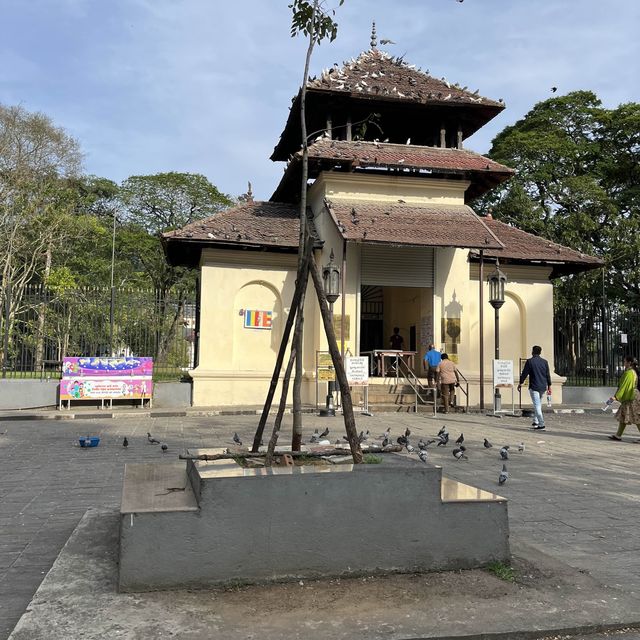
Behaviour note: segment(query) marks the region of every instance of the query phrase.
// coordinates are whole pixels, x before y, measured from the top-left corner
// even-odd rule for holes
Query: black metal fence
[[[149,356],[154,358],[154,380],[177,380],[195,365],[196,343],[196,297],[179,292],[163,295],[155,291],[109,288],[94,288],[50,290],[40,286],[28,286],[19,291],[3,289],[0,296],[0,326],[2,345],[0,352],[3,377],[44,378],[59,377],[63,358],[67,356],[96,356],[119,355]]]
[[[567,377],[567,384],[579,386],[615,386],[623,369],[623,359],[626,354],[640,357],[640,310],[598,305],[556,309],[554,319],[555,368],[557,373]]]

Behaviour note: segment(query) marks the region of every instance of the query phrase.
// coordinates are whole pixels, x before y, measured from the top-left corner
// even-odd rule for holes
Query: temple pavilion
[[[500,311],[500,358],[513,360],[516,371],[535,343],[543,347],[543,355],[553,364],[553,279],[601,266],[600,260],[473,212],[473,200],[512,177],[514,170],[463,147],[465,140],[502,111],[506,104],[433,75],[377,48],[374,31],[370,50],[307,81],[307,130],[310,134],[307,201],[315,237],[315,258],[321,266],[329,262],[331,253],[341,273],[341,294],[334,306],[334,321],[342,354],[370,356],[379,403],[413,407],[411,389],[397,387],[385,365],[381,370],[377,353],[389,349],[394,326],[400,329],[407,364],[420,380],[425,376],[421,361],[429,342],[448,353],[468,382],[469,403],[479,403],[482,355],[485,398],[492,397],[491,360],[494,355],[493,311],[489,305],[486,278],[497,262],[507,278],[504,304]],[[165,253],[170,264],[196,267],[200,270],[197,358],[193,376],[193,405],[259,405],[265,396],[295,285],[302,167],[299,92],[270,159],[286,163],[284,174],[269,201],[248,201],[164,236]],[[322,364],[326,343],[315,295],[311,285],[306,298],[304,346],[304,401],[312,404],[326,393]],[[555,401],[561,401],[561,378],[554,375]]]

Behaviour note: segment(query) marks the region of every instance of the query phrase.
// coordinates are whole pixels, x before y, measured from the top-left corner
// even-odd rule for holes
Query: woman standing
[[[616,434],[610,435],[609,439],[617,441],[621,441],[624,430],[628,424],[635,424],[640,431],[640,393],[638,390],[638,364],[636,360],[633,356],[627,355],[624,359],[624,366],[625,370],[620,379],[617,391],[610,401],[616,400],[621,403],[615,415],[620,423]]]

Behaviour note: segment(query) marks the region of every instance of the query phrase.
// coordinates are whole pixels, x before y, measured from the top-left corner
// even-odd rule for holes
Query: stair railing
[[[418,401],[420,400],[423,404],[427,404],[429,400],[428,397],[430,393],[433,400],[433,414],[437,414],[437,387],[424,386],[420,381],[416,374],[402,358],[398,358],[396,361],[397,383],[401,378],[404,384],[411,387],[415,396],[415,413],[418,413]]]

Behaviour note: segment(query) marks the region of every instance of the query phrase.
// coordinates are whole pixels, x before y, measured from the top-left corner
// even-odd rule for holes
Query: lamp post
[[[507,279],[504,273],[500,271],[498,262],[496,259],[496,270],[488,277],[489,291],[489,302],[494,309],[495,313],[495,360],[499,360],[499,311],[505,301],[504,289]],[[501,410],[501,395],[498,387],[494,387],[494,413]]]
[[[332,248],[329,263],[323,269],[323,285],[325,294],[328,302],[332,320],[333,323],[333,305],[340,295],[340,269],[334,260],[335,256]],[[328,380],[328,389],[325,409],[319,414],[326,417],[332,417],[336,415],[334,401],[334,388],[335,384],[333,380]]]

